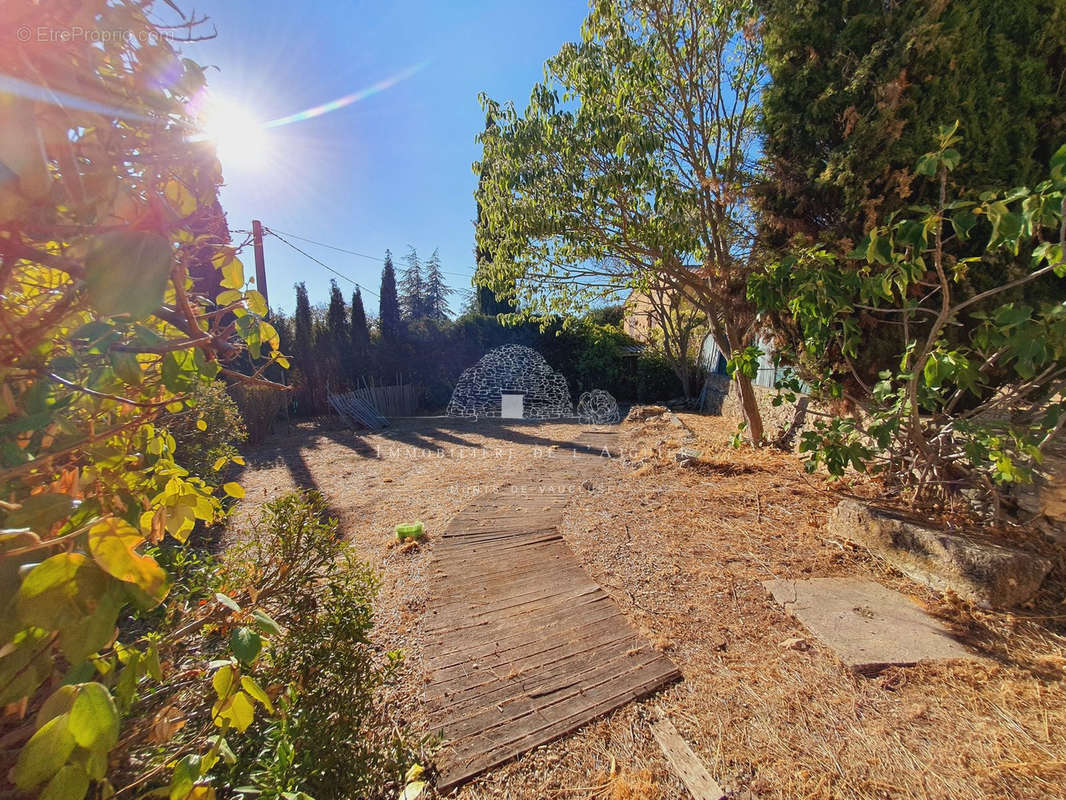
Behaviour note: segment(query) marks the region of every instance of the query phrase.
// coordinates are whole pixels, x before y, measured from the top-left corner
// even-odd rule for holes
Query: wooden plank
[[[721,800],[726,794],[713,778],[689,746],[679,734],[675,727],[665,716],[651,725],[651,731],[667,759],[695,800]]]
[[[682,676],[671,661],[642,640],[607,594],[584,572],[557,529],[568,503],[582,500],[582,493],[537,494],[546,487],[598,474],[608,460],[601,454],[615,443],[615,435],[597,435],[577,444],[574,456],[561,457],[522,486],[507,485],[491,496],[478,498],[453,519],[435,548],[433,592],[425,625],[427,682],[424,697],[433,732],[441,731],[449,742],[438,763],[441,775],[437,788],[442,793],[536,746],[565,735],[625,703],[648,694]]]

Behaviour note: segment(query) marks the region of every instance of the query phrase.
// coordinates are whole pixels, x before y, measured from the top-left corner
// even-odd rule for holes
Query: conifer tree
[[[425,287],[424,295],[426,316],[436,321],[441,322],[445,321],[451,312],[448,301],[448,297],[455,292],[447,284],[441,271],[441,263],[438,249],[435,249],[426,263],[424,283]]]
[[[379,324],[382,338],[386,344],[394,344],[401,338],[402,326],[399,303],[397,295],[396,275],[390,251],[386,250],[385,262],[382,273],[380,292],[379,311]]]
[[[349,350],[350,336],[350,331],[346,304],[342,293],[334,279],[331,283],[331,292],[326,323],[330,345],[337,357],[341,357]]]
[[[350,343],[353,359],[356,364],[356,371],[362,369],[369,354],[370,336],[368,325],[361,294],[361,290],[358,286],[352,296],[351,307]]]
[[[426,283],[423,275],[421,262],[414,247],[409,247],[408,252],[404,258],[405,267],[400,278],[400,305],[405,319],[413,321],[427,316],[426,297]]]
[[[296,304],[294,318],[294,331],[293,352],[298,367],[307,374],[313,361],[314,340],[313,335],[313,323],[306,285],[302,282],[296,285]]]

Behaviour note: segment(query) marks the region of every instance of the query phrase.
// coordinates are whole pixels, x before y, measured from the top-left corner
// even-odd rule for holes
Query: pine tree
[[[439,322],[445,321],[451,312],[447,298],[455,292],[448,286],[441,271],[441,264],[438,249],[435,249],[426,263],[425,276],[425,288],[424,295],[426,316]]]
[[[402,330],[402,322],[397,294],[396,277],[390,251],[386,250],[385,262],[382,273],[380,293],[379,318],[379,323],[382,339],[388,344],[394,344],[401,338]]]
[[[405,319],[413,321],[427,316],[426,299],[425,293],[426,284],[422,271],[422,266],[414,247],[409,247],[408,253],[404,258],[405,267],[400,278],[400,303]]]

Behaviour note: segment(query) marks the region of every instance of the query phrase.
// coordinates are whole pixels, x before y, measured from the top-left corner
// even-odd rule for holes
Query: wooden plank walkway
[[[611,599],[581,568],[557,529],[569,502],[585,502],[582,481],[594,480],[607,463],[603,451],[616,452],[616,435],[587,431],[572,450],[560,449],[547,467],[474,502],[453,519],[434,549],[434,587],[427,619],[426,666],[428,672],[425,696],[432,731],[442,731],[448,744],[439,761],[438,791],[444,792],[532,748],[570,733],[589,721],[682,677],[672,662],[641,639]]]

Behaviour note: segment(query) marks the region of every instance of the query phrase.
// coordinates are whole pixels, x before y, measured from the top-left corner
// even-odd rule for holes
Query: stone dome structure
[[[500,417],[503,406],[504,395],[522,395],[522,416],[528,418],[556,418],[573,416],[573,406],[566,379],[561,373],[555,372],[540,354],[526,346],[511,344],[492,350],[463,372],[457,383],[447,410],[448,416],[467,417],[485,416]]]

